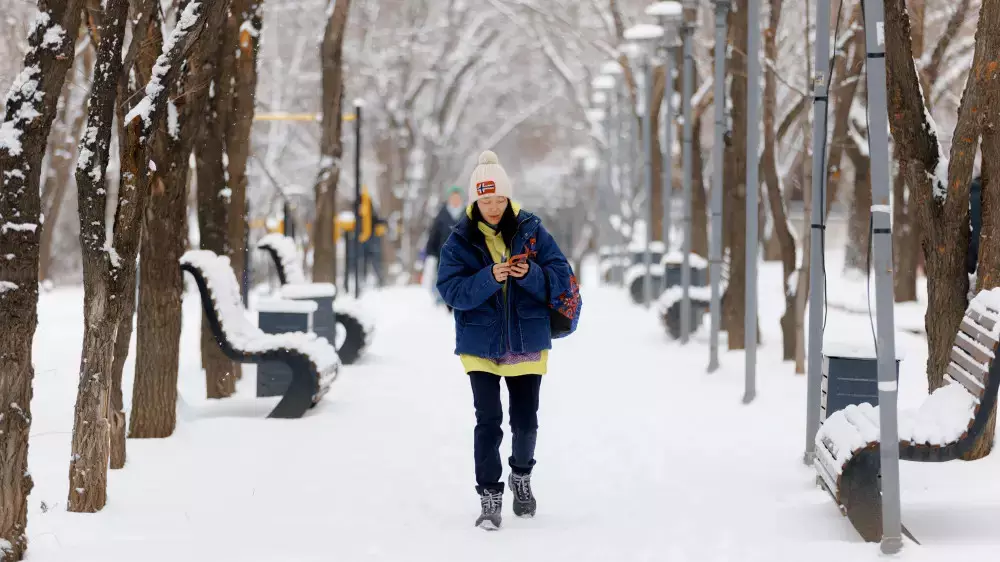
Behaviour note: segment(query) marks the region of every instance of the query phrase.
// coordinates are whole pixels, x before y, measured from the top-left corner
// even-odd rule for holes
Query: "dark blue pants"
[[[469,374],[472,387],[477,424],[474,431],[474,451],[477,492],[485,490],[503,491],[502,465],[499,451],[503,436],[502,424],[503,416],[500,389],[501,377],[506,381],[509,397],[509,412],[512,437],[512,454],[507,463],[515,473],[530,473],[535,464],[534,451],[537,437],[539,396],[542,375],[527,375],[504,377],[482,372],[473,372]]]

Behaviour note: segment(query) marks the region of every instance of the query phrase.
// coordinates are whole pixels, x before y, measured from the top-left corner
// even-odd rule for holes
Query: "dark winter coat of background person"
[[[440,257],[443,246],[450,235],[453,228],[461,219],[462,215],[460,213],[457,219],[452,217],[446,202],[441,208],[431,227],[428,238],[425,251],[427,256],[432,256],[440,261]]]

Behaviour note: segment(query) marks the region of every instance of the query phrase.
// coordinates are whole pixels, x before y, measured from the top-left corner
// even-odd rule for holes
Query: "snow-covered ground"
[[[761,268],[761,321],[764,343],[759,352],[757,401],[742,406],[744,358],[738,351],[724,354],[722,371],[707,375],[707,334],[704,327],[687,347],[668,341],[658,321],[617,290],[585,285],[583,319],[578,334],[557,343],[543,385],[535,487],[540,509],[535,520],[517,520],[506,505],[503,531],[489,534],[472,527],[480,505],[474,491],[472,448],[473,405],[468,382],[452,352],[451,318],[420,288],[392,289],[366,297],[378,321],[374,345],[360,365],[346,367],[322,403],[301,420],[267,420],[274,399],[253,398],[254,369],[246,367],[237,397],[215,402],[206,401],[198,354],[199,305],[193,293],[185,300],[178,429],[169,440],[129,440],[127,467],[110,474],[108,506],[99,514],[66,513],[68,459],[82,330],[82,290],[64,289],[45,294],[41,300],[30,465],[36,485],[30,500],[28,561],[42,562],[396,561],[818,561],[877,560],[878,546],[861,542],[801,460],[804,445],[805,379],[781,361],[778,322],[783,304],[779,269],[768,263]],[[900,559],[938,561],[965,554],[994,556],[1000,549],[1000,459],[997,454],[975,463],[902,464],[903,521],[924,545],[907,544]],[[921,337],[901,330],[897,343],[906,353],[901,367],[902,407],[917,405],[927,390],[923,372],[926,355]],[[826,339],[865,337],[870,331],[868,316],[831,308]],[[845,286],[831,278],[831,293]],[[125,381],[126,410],[132,382]]]

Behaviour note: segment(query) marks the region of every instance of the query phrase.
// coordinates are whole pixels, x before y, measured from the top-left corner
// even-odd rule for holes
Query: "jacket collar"
[[[517,233],[522,237],[530,238],[535,233],[541,220],[535,215],[523,209],[520,204],[512,200],[510,203],[517,219],[518,226]],[[454,232],[466,242],[472,244],[471,230],[479,228],[473,222],[471,217],[472,209],[471,205],[466,208],[466,213],[455,227]]]

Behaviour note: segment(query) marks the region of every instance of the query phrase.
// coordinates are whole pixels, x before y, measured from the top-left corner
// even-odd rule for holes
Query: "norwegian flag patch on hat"
[[[477,195],[481,197],[484,196],[492,195],[496,193],[496,183],[492,180],[488,180],[477,183],[476,187]]]

